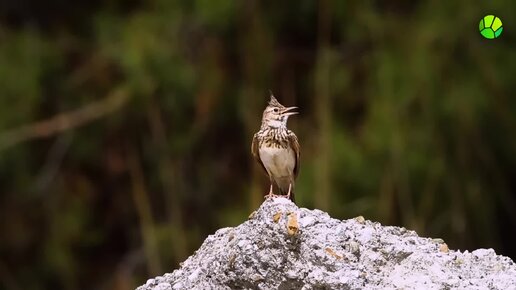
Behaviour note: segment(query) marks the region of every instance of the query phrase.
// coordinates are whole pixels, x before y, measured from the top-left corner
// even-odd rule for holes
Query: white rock
[[[172,290],[172,288],[170,284],[168,283],[161,283],[159,284],[152,289],[156,290]]]
[[[202,289],[393,289],[516,289],[516,264],[507,257],[499,256],[491,249],[479,249],[470,253],[451,250],[446,253],[441,253],[435,240],[418,237],[415,232],[395,227],[385,227],[373,222],[358,223],[355,219],[340,221],[319,210],[300,209],[285,198],[267,199],[256,212],[255,217],[234,228],[223,228],[207,238],[201,248],[181,264],[180,269],[148,281],[137,290]],[[276,224],[271,218],[278,213],[297,212],[301,232],[295,236],[288,236],[286,229],[286,219],[280,219]],[[228,235],[230,231],[233,238],[228,245]]]
[[[155,280],[151,278],[152,279],[149,279],[146,281],[146,285],[149,285],[154,284]]]

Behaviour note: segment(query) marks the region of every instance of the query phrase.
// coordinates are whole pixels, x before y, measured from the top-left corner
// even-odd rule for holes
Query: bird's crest
[[[284,107],[283,105],[279,103],[277,99],[276,99],[272,93],[272,91],[268,91],[270,92],[270,97],[269,106],[280,107]]]

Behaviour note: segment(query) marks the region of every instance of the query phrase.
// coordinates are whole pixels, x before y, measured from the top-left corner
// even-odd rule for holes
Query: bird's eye
[[[273,112],[278,113],[279,111],[279,109],[278,108],[274,108],[273,111]]]

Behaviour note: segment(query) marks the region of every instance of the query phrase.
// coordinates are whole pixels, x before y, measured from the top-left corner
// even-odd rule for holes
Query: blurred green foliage
[[[260,203],[269,184],[248,153],[252,134],[258,129],[270,88],[284,105],[299,105],[302,113],[289,121],[302,145],[301,171],[296,188],[299,206],[320,208],[341,219],[362,215],[385,224],[405,226],[425,236],[442,237],[453,248],[493,247],[500,253],[516,257],[514,228],[516,224],[516,98],[516,70],[514,1],[489,1],[473,5],[468,1],[166,1],[44,1],[5,1],[0,6],[0,289],[132,289],[151,276],[174,270],[215,229],[240,224]],[[502,37],[488,42],[477,31],[478,20],[490,12],[500,17],[505,25]]]

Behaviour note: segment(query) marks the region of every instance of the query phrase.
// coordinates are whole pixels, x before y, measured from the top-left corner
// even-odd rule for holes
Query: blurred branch
[[[57,139],[51,147],[48,152],[45,162],[40,171],[34,183],[34,190],[37,192],[41,192],[47,189],[58,173],[59,169],[64,158],[69,148],[72,143],[73,138],[71,134],[61,134]]]
[[[176,162],[171,158],[167,143],[169,144],[167,133],[167,129],[158,105],[152,98],[147,114],[149,121],[149,125],[156,147],[152,150],[158,152],[159,157],[157,165],[160,179],[166,204],[168,218],[171,229],[180,233],[188,232],[183,225],[183,209],[181,206],[181,192],[185,191],[183,185],[181,176],[178,175],[180,170],[181,165]],[[187,249],[188,241],[185,235],[180,234],[175,237],[172,247],[175,258],[179,260],[183,260],[189,254]]]
[[[49,137],[74,128],[84,125],[111,113],[119,108],[127,102],[129,94],[125,89],[119,88],[111,92],[107,97],[102,100],[94,102],[72,111],[61,113],[49,119],[22,126],[17,128],[11,129],[0,133],[0,151],[24,142],[34,139]]]
[[[332,130],[331,119],[331,106],[330,69],[331,61],[330,57],[331,11],[331,5],[330,0],[318,1],[318,41],[315,74],[315,95],[318,97],[313,101],[315,102],[316,118],[318,126],[317,145],[318,158],[316,162],[315,180],[318,193],[315,198],[315,206],[323,210],[329,210],[331,197],[331,155],[331,134]]]
[[[128,168],[132,183],[132,191],[134,203],[140,222],[140,227],[146,259],[147,259],[148,271],[150,275],[156,275],[161,273],[161,262],[157,242],[154,219],[153,221],[151,204],[148,193],[146,188],[143,170],[141,167],[140,158],[138,153],[132,146],[128,145],[127,154]]]

